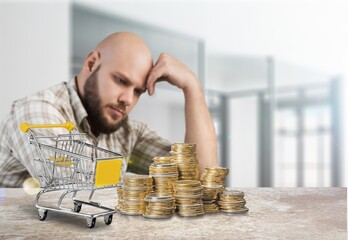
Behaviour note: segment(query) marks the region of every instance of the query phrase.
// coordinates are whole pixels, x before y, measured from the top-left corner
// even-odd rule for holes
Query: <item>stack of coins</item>
[[[127,215],[142,215],[145,211],[146,204],[145,203],[144,198],[148,193],[152,191],[153,187],[152,186],[152,180],[151,176],[147,175],[126,175],[123,179],[124,183],[123,188],[122,204],[122,208],[120,212]]]
[[[147,203],[145,213],[142,215],[147,218],[168,218],[172,216],[174,212],[175,206],[174,200],[173,196],[161,196],[156,193],[148,193],[144,199],[146,203]]]
[[[150,165],[149,169],[149,173],[150,175],[153,179],[154,187],[154,191],[158,194],[156,195],[165,196],[172,196],[173,194],[173,185],[178,179],[178,173],[177,164],[175,163],[170,163],[154,162]]]
[[[176,143],[171,146],[171,152],[170,152],[172,156],[173,162],[177,163],[178,167],[179,179],[182,180],[198,180],[199,176],[198,162],[196,158],[196,145],[194,144],[182,143]]]
[[[203,198],[202,198],[204,206],[205,213],[215,213],[219,212],[218,200],[219,196],[219,195],[224,189],[221,184],[220,186],[218,185],[214,187],[208,187],[203,185]]]
[[[177,214],[180,216],[184,216],[189,217],[203,215],[204,213],[204,209],[202,199],[203,194],[202,189],[203,189],[201,185],[200,181],[194,180],[178,180],[174,185],[174,195],[176,204]]]
[[[229,171],[227,168],[219,167],[208,167],[204,169],[204,170],[201,177],[201,181],[203,185],[203,201],[204,205],[205,213],[215,213],[219,212],[219,207],[217,202],[218,200],[219,194],[223,191],[225,184],[225,179]]]
[[[116,207],[116,210],[120,211],[122,210],[123,194],[123,186],[122,184],[118,184],[117,186],[117,190],[118,204]]]
[[[202,185],[210,187],[221,186],[225,187],[225,179],[229,172],[229,170],[228,168],[220,167],[208,167],[206,168],[205,168],[201,176],[201,179]]]
[[[244,194],[242,191],[234,190],[233,190],[226,188],[222,193],[220,196],[220,201],[219,199],[218,203],[222,212],[233,213],[244,213],[248,211],[249,209],[245,206],[246,202],[244,198]]]

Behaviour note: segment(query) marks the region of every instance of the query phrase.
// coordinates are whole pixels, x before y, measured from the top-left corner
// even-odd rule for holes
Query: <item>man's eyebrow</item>
[[[124,80],[128,82],[131,82],[129,78],[127,76],[120,72],[116,72],[115,75],[120,78],[122,78],[122,80]]]
[[[132,83],[131,79],[129,78],[121,72],[116,72],[115,75],[125,81],[129,84]],[[147,88],[146,87],[137,87],[135,88],[139,90],[143,92],[141,93],[145,93],[147,90]]]

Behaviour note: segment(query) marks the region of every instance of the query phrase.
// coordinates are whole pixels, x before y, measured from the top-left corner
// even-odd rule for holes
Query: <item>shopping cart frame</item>
[[[40,165],[40,169],[35,167],[35,177],[40,183],[42,190],[36,195],[35,204],[38,210],[38,218],[42,221],[46,219],[48,211],[54,211],[86,218],[88,228],[94,228],[97,217],[104,217],[105,224],[111,224],[115,209],[104,206],[101,203],[92,201],[95,190],[110,188],[116,188],[117,184],[121,178],[123,157],[122,155],[90,144],[86,143],[86,134],[82,133],[72,133],[73,130],[77,131],[73,123],[69,122],[62,124],[29,124],[25,122],[20,124],[20,129],[25,133],[29,133],[29,142],[32,147],[34,166]],[[33,128],[65,128],[70,132],[67,134],[60,134],[56,136],[38,136],[34,133]],[[42,196],[55,191],[63,191],[55,207],[40,204],[40,200]],[[96,213],[81,213],[82,205],[87,205],[101,210]],[[73,208],[68,208],[63,206],[63,200],[72,193]],[[77,193],[85,190],[90,191],[88,200],[84,201],[77,198]],[[45,143],[41,139],[54,143],[54,145]]]

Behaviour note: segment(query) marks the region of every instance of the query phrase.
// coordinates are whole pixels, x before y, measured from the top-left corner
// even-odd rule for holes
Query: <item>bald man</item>
[[[10,113],[0,126],[0,187],[21,187],[24,181],[31,176],[35,176],[35,168],[28,142],[27,136],[19,131],[19,124],[23,122],[36,123],[62,123],[70,121],[76,125],[79,131],[87,134],[87,141],[106,149],[120,153],[124,156],[122,171],[125,172],[130,164],[132,172],[146,173],[153,157],[168,155],[172,143],[158,135],[142,123],[128,120],[128,115],[138,101],[141,95],[147,91],[150,95],[154,94],[156,82],[165,81],[183,90],[185,101],[185,119],[186,125],[185,142],[197,144],[197,155],[200,171],[209,166],[217,165],[217,145],[214,127],[209,113],[199,81],[189,68],[179,61],[168,54],[162,53],[154,65],[152,59],[151,53],[144,41],[135,34],[123,32],[112,34],[100,42],[96,47],[87,57],[79,74],[72,80],[41,91],[36,94],[14,102]],[[38,134],[54,136],[61,133],[62,129],[41,129]]]

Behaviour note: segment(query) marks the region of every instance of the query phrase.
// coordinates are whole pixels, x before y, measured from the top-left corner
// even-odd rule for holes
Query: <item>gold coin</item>
[[[144,212],[143,217],[153,219],[162,219],[169,218],[174,214],[166,215],[157,215],[150,213],[145,213]]]
[[[247,203],[246,202],[245,200],[233,202],[226,201],[220,200],[219,199],[218,204],[221,206],[243,206]]]
[[[242,207],[244,208],[227,209],[223,209],[219,210],[222,212],[229,213],[245,213],[249,211],[250,210],[246,207]]]
[[[139,215],[143,215],[144,211],[133,211],[121,210],[120,213],[124,215],[135,216]]]
[[[223,195],[225,196],[240,197],[244,197],[244,192],[238,190],[234,190],[229,188],[227,188],[223,191]]]
[[[204,214],[204,210],[200,212],[191,213],[193,212],[177,212],[177,215],[183,217],[191,217],[200,216]]]
[[[201,185],[200,181],[192,180],[181,180],[177,181],[175,185],[177,188],[180,187],[178,188],[183,187],[196,187],[201,186]]]
[[[196,144],[190,143],[176,143],[171,145],[171,151],[176,152],[195,152],[196,150]]]
[[[158,156],[153,158],[153,162],[158,163],[168,163],[172,162],[172,156]]]
[[[27,178],[23,183],[23,188],[25,192],[29,195],[33,195],[38,193],[39,191],[40,193],[40,182],[35,178],[29,177],[31,178]]]

